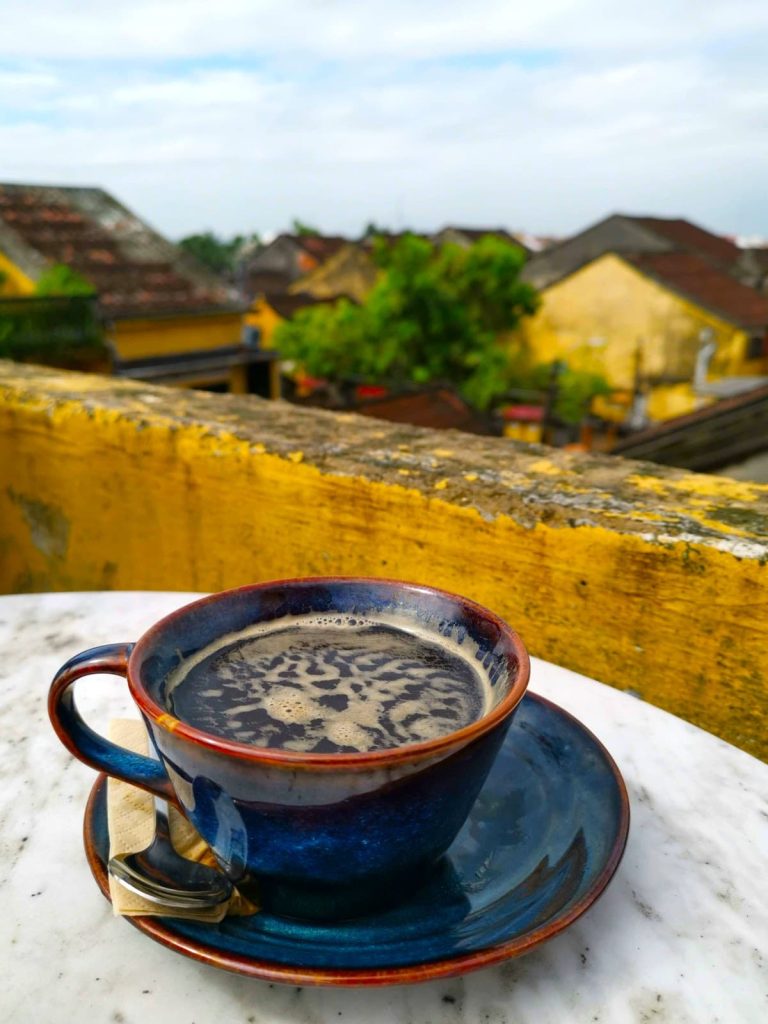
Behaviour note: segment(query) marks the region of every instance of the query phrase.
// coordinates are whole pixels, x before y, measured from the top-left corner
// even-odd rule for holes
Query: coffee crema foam
[[[183,662],[166,678],[166,704],[175,717],[203,731],[250,745],[316,753],[363,752],[428,741],[453,732],[484,716],[493,703],[490,682],[472,652],[450,639],[400,628],[387,622],[353,616],[311,616],[293,616],[263,624],[220,638]]]

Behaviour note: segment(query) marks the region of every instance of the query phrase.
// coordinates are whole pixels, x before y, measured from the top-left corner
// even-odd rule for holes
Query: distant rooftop
[[[523,271],[523,277],[538,288],[546,288],[569,276],[596,259],[609,253],[616,254],[653,279],[739,326],[748,328],[768,326],[768,298],[748,283],[740,281],[734,274],[743,275],[744,252],[729,239],[719,236],[684,219],[614,214],[567,239],[531,256]],[[754,276],[760,278],[758,266]]]
[[[319,261],[328,259],[350,242],[348,238],[341,236],[311,235],[291,235],[298,245]]]
[[[34,281],[51,265],[64,264],[79,272],[97,291],[101,308],[108,317],[120,318],[162,314],[211,312],[238,308],[236,293],[188,254],[165,239],[101,188],[47,186],[0,183],[0,250]]]
[[[358,414],[389,421],[436,429],[455,429],[469,433],[488,434],[488,426],[479,415],[474,412],[460,396],[448,388],[425,388],[415,393],[393,394],[359,403],[354,409]]]
[[[734,242],[725,237],[717,235],[691,222],[681,218],[634,217],[625,218],[670,241],[676,249],[695,253],[726,269],[733,267],[740,257],[740,249]]]
[[[768,450],[768,383],[765,378],[752,378],[752,387],[733,396],[680,417],[668,420],[619,441],[612,450],[613,454],[696,470],[702,472],[711,472]]]
[[[681,218],[662,218],[621,214],[613,214],[578,233],[535,254],[530,258],[523,272],[524,278],[539,288],[547,287],[607,252],[639,254],[676,251],[693,253],[726,273],[735,267],[741,255],[739,248],[731,241]]]
[[[768,328],[768,298],[753,288],[741,283],[695,253],[682,251],[635,254],[623,254],[625,259],[644,273],[677,292],[693,300],[700,306],[720,315],[729,322],[744,328]]]

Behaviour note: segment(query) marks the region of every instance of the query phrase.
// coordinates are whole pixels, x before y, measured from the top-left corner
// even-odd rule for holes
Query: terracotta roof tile
[[[483,422],[460,397],[450,390],[441,388],[411,394],[393,395],[364,402],[355,407],[356,412],[362,415],[389,421],[436,429],[457,429],[466,432],[482,434],[489,432]]]
[[[668,252],[633,254],[621,253],[622,257],[640,270],[666,286],[690,299],[736,325],[748,328],[768,328],[768,298],[756,290],[741,283],[715,267],[704,258],[689,252],[672,251]]]
[[[333,255],[350,242],[349,239],[339,236],[307,235],[309,236],[296,236],[297,243],[308,253],[320,261],[327,259]]]
[[[237,308],[236,298],[227,285],[158,234],[101,189],[0,184],[0,251],[6,242],[19,256],[28,255],[33,278],[47,265],[66,264],[79,273],[95,287],[103,311],[115,317],[177,312],[197,312]]]
[[[736,264],[742,251],[730,240],[706,230],[684,219],[676,218],[632,217],[630,219],[656,234],[665,238],[677,248],[696,253],[728,269]]]

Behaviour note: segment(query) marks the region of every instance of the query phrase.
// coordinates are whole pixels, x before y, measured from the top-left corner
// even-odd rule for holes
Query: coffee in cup
[[[529,663],[525,648],[513,630],[493,613],[468,599],[416,584],[365,578],[310,578],[257,584],[201,598],[159,621],[137,641],[94,648],[70,659],[55,675],[49,695],[49,715],[62,742],[87,765],[173,801],[211,847],[220,866],[235,884],[269,911],[300,918],[335,919],[363,914],[400,901],[429,876],[465,821],[491,767],[528,683]],[[72,695],[76,679],[96,672],[124,675],[160,761],[123,749],[92,730],[79,715]]]
[[[313,753],[361,753],[428,741],[469,725],[489,711],[494,696],[485,672],[466,647],[451,639],[416,632],[405,617],[390,616],[386,621],[372,617],[304,615],[262,623],[215,640],[176,667],[165,682],[166,707],[175,717],[205,732],[249,745]]]

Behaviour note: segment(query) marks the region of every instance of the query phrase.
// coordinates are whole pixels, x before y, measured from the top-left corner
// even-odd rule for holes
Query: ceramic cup
[[[524,646],[512,629],[488,610],[464,598],[423,586],[377,579],[307,578],[258,584],[216,594],[191,603],[162,619],[135,642],[96,647],[71,658],[54,677],[49,696],[49,714],[62,743],[84,763],[174,802],[212,848],[222,869],[237,885],[273,912],[312,919],[331,919],[359,915],[405,898],[426,876],[460,830],[491,767],[527,685],[530,664]],[[247,745],[201,731],[171,715],[164,701],[164,680],[180,661],[221,637],[260,622],[296,615],[332,612],[353,615],[397,614],[399,620],[435,637],[457,640],[481,662],[492,688],[492,706],[483,717],[456,731],[433,740],[364,753],[307,753]],[[97,673],[123,675],[145,723],[160,761],[125,750],[93,731],[78,714],[72,688],[78,677]]]

